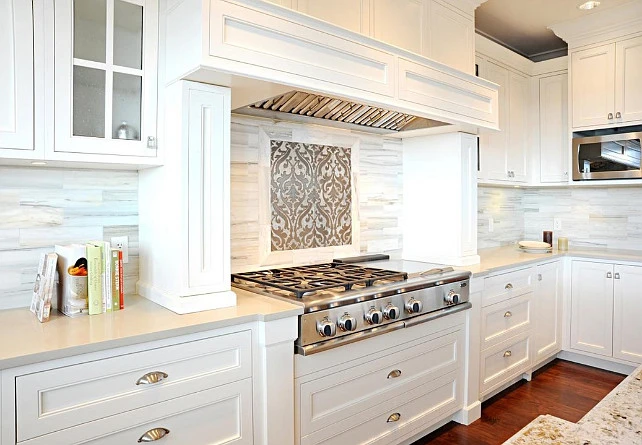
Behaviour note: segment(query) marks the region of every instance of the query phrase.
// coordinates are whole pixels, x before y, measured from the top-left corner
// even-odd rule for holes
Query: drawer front
[[[487,306],[498,303],[529,292],[532,292],[534,288],[533,279],[533,268],[528,268],[514,271],[485,278],[484,283],[484,288],[482,296],[482,306]]]
[[[32,445],[73,444],[111,445],[118,444],[136,444],[142,441],[144,437],[157,437],[158,443],[165,445],[251,445],[253,441],[252,420],[252,379],[250,378],[153,405],[74,427],[26,441],[21,443]]]
[[[515,336],[482,353],[482,357],[481,362],[482,370],[481,393],[485,394],[491,391],[506,381],[520,374],[530,366],[530,332]]]
[[[119,413],[246,378],[251,376],[251,331],[237,333],[144,351],[16,377],[16,417],[18,442],[58,430],[89,422]],[[149,374],[166,377],[156,383],[144,384],[138,380]],[[154,375],[148,377],[153,381]]]
[[[356,415],[352,418],[342,420],[321,430],[302,438],[301,445],[342,445],[354,443],[374,445],[398,443],[397,438],[411,431],[425,428],[450,415],[462,407],[461,384],[457,380],[457,371],[439,378],[420,388],[416,391],[411,391],[392,398],[381,404]]]
[[[301,435],[305,435],[325,427],[331,426],[344,419],[357,415],[374,406],[379,405],[389,406],[389,402],[395,395],[408,391],[412,391],[445,374],[453,371],[462,366],[461,360],[464,345],[463,330],[459,330],[411,348],[353,368],[302,384],[299,389]]]
[[[532,293],[526,294],[506,301],[482,308],[481,314],[482,318],[482,340],[481,349],[484,350],[497,344],[513,336],[531,329]]]

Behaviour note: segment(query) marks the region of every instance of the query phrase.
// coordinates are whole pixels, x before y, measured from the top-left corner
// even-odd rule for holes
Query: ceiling
[[[477,32],[518,53],[534,61],[539,61],[566,55],[567,44],[546,27],[552,24],[573,19],[629,2],[630,0],[602,0],[599,7],[589,11],[583,11],[576,7],[585,0],[487,0],[475,11],[475,22]]]

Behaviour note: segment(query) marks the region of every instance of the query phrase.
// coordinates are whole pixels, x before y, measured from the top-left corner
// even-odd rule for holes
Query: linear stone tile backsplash
[[[504,188],[483,186],[478,189],[479,208],[478,229],[478,244],[480,248],[511,244],[522,239],[541,240],[543,230],[553,230],[554,234],[554,244],[559,236],[569,237],[570,246],[583,246],[609,248],[642,250],[642,187],[577,187],[555,188]],[[562,230],[554,231],[553,226],[553,218],[562,218]],[[488,231],[488,219],[491,215],[496,220],[493,233]]]
[[[84,243],[93,240],[108,240],[113,236],[129,236],[129,263],[124,265],[126,293],[133,293],[138,279],[138,173],[129,171],[79,170],[44,168],[10,167],[1,166],[0,171],[0,309],[29,306],[39,257],[41,253],[53,251],[54,244]]]

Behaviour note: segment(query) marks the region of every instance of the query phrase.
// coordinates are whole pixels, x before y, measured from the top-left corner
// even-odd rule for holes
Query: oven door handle
[[[472,308],[472,304],[470,302],[466,302],[455,306],[448,307],[443,309],[405,320],[405,327],[410,327],[430,321],[439,318]]]

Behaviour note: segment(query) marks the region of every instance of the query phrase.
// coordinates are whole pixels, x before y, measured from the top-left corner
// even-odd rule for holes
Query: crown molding
[[[566,41],[570,48],[584,46],[622,37],[628,35],[642,32],[642,0],[635,0],[628,3],[607,9],[603,11],[598,11],[572,20],[551,25],[548,27],[559,37]]]

